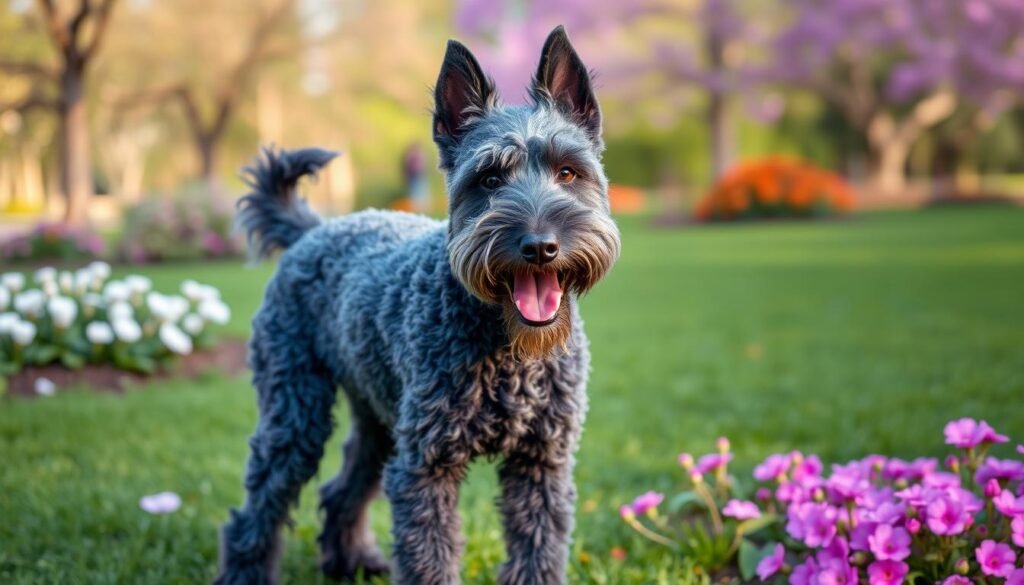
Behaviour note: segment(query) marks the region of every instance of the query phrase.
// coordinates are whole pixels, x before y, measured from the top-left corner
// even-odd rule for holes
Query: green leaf
[[[85,358],[78,354],[68,351],[63,351],[60,356],[61,363],[66,367],[75,370],[82,368],[85,364]]]
[[[744,581],[748,581],[752,579],[756,576],[756,569],[761,560],[770,555],[778,543],[773,542],[769,542],[761,547],[757,547],[754,543],[747,539],[742,539],[740,543],[739,552],[739,567],[741,575]]]
[[[667,505],[668,512],[674,514],[678,513],[690,506],[696,506],[702,508],[707,508],[701,497],[695,492],[691,490],[682,492],[671,498]]]
[[[778,518],[777,516],[770,514],[763,514],[762,516],[744,521],[739,524],[737,529],[740,534],[747,535],[755,533],[775,523]]]
[[[25,353],[25,361],[40,365],[45,365],[55,361],[60,357],[61,351],[59,347],[52,345],[37,345],[26,348]]]

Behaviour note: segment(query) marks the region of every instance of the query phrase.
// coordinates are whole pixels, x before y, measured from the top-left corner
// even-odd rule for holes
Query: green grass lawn
[[[1020,442],[1024,434],[1024,210],[959,209],[866,216],[843,222],[653,230],[637,219],[622,220],[624,255],[611,276],[582,302],[593,350],[591,405],[577,470],[580,497],[571,580],[580,583],[679,583],[685,570],[681,559],[633,537],[616,515],[618,505],[647,489],[672,490],[681,483],[676,454],[709,450],[718,435],[730,436],[743,474],[771,451],[799,448],[833,461],[880,451],[902,456],[943,454],[942,426],[950,417],[979,416]],[[229,507],[240,503],[246,439],[256,423],[255,400],[246,380],[212,376],[204,380],[157,382],[119,396],[70,391],[49,399],[0,401],[0,583],[193,583],[210,581],[215,569],[218,528]],[[463,568],[466,583],[490,583],[503,556],[492,465],[479,464],[464,489],[461,505],[468,542]],[[146,268],[161,289],[172,288],[185,277],[220,286],[235,312],[230,332],[243,336],[272,267],[247,269],[236,263]],[[304,493],[283,561],[284,583],[320,583],[315,567],[316,486],[336,473],[345,418],[339,411],[340,427],[318,477]],[[165,490],[180,492],[186,503],[177,514],[159,517],[138,510],[139,496]],[[387,505],[378,501],[373,522],[384,543],[389,542]],[[614,545],[628,550],[625,562],[609,558]]]

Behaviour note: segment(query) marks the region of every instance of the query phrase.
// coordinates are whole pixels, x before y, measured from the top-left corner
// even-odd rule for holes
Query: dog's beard
[[[564,298],[552,321],[542,326],[535,326],[524,323],[518,310],[513,303],[506,302],[502,304],[505,324],[509,339],[510,350],[513,356],[519,359],[539,358],[553,354],[558,351],[567,352],[572,329],[571,322],[571,298]]]

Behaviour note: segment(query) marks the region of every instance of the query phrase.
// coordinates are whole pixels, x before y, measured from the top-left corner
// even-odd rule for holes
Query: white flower
[[[105,301],[101,295],[96,293],[88,292],[82,296],[82,304],[95,309],[103,307],[105,305]]]
[[[108,308],[107,311],[108,318],[112,321],[127,319],[128,320],[134,320],[134,309],[130,304],[124,301],[113,302]]]
[[[7,312],[5,313],[0,313],[0,335],[2,335],[10,333],[15,325],[21,320],[18,314],[13,312]]]
[[[182,502],[180,496],[173,492],[162,492],[157,494],[144,496],[140,500],[139,504],[141,509],[151,514],[166,514],[176,512],[180,507]]]
[[[37,283],[42,284],[48,282],[55,282],[57,277],[57,270],[53,267],[48,266],[38,269],[34,274],[34,279]]]
[[[95,321],[88,324],[86,328],[86,337],[91,343],[104,345],[113,342],[114,338],[114,333],[111,327],[108,323],[101,321]]]
[[[46,301],[46,296],[41,290],[35,289],[31,289],[17,295],[14,299],[13,305],[16,311],[23,315],[35,318],[41,314],[44,305]]]
[[[64,329],[70,326],[74,322],[78,308],[74,301],[68,297],[56,296],[49,300],[47,304],[47,310],[55,326],[60,329]]]
[[[51,396],[56,393],[57,387],[55,383],[49,379],[41,376],[34,381],[34,389],[37,394],[44,396]]]
[[[208,299],[199,304],[198,311],[199,315],[206,320],[221,325],[226,324],[230,319],[230,309],[224,302],[217,299]]]
[[[182,296],[173,295],[165,297],[167,319],[170,321],[177,322],[189,311],[189,302]]]
[[[45,281],[46,282],[41,283],[41,288],[44,294],[48,297],[52,297],[60,295],[60,290],[56,281],[55,280]]]
[[[67,293],[72,292],[74,285],[74,276],[71,272],[65,271],[60,271],[57,281],[62,292]]]
[[[199,335],[202,331],[205,323],[202,317],[194,313],[187,314],[182,321],[182,328],[190,335],[194,337]]]
[[[1,274],[0,277],[0,285],[2,285],[8,289],[13,293],[18,293],[25,285],[25,278],[23,274],[14,272]]]
[[[12,326],[10,333],[12,338],[18,345],[25,346],[29,345],[35,339],[37,331],[36,327],[32,322],[26,321],[18,321]]]
[[[125,277],[124,281],[132,293],[141,295],[152,289],[152,281],[147,277],[140,275],[130,275]]]
[[[79,296],[85,293],[91,286],[93,282],[93,273],[87,268],[83,268],[75,272],[74,279],[74,291]]]
[[[146,306],[152,315],[159,320],[167,320],[167,316],[169,311],[167,297],[161,293],[154,291],[146,294]]]
[[[120,301],[128,301],[131,295],[131,289],[124,281],[109,281],[103,289],[103,293],[107,300],[112,303]]]
[[[87,269],[91,272],[94,277],[100,280],[104,280],[110,276],[111,272],[111,265],[102,261],[94,261],[88,265]]]
[[[182,294],[190,300],[195,301],[203,300],[203,285],[194,280],[189,279],[182,282],[181,289]]]
[[[133,318],[129,317],[112,320],[112,328],[118,340],[127,343],[135,343],[142,337],[142,328]]]
[[[165,322],[160,327],[158,333],[159,338],[164,345],[172,352],[182,355],[187,355],[191,353],[192,349],[192,339],[173,323]]]
[[[0,287],[0,311],[5,311],[9,306],[11,302],[11,293],[8,289],[4,287]]]

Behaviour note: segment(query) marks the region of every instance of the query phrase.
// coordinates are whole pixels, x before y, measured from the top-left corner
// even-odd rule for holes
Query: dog
[[[324,150],[267,151],[247,172],[252,192],[240,199],[238,219],[258,257],[284,250],[255,319],[248,353],[260,411],[245,478],[246,502],[232,512],[222,531],[219,585],[276,583],[281,528],[304,483],[314,475],[333,427],[331,411],[339,386],[348,398],[351,426],[339,475],[321,488],[320,568],[329,578],[346,579],[389,572],[393,583],[423,585],[458,584],[462,542],[457,506],[460,485],[473,458],[497,457],[507,558],[498,573],[499,584],[564,584],[575,507],[574,456],[585,414],[589,353],[576,301],[609,272],[620,253],[620,235],[610,213],[607,180],[602,167],[601,115],[588,72],[561,26],[547,37],[526,105],[502,105],[494,85],[467,47],[450,40],[434,93],[433,135],[450,197],[447,222],[407,213],[370,210],[323,222],[296,192],[297,181],[325,166],[334,154]],[[383,485],[393,516],[392,563],[381,554],[368,523],[367,506]]]

